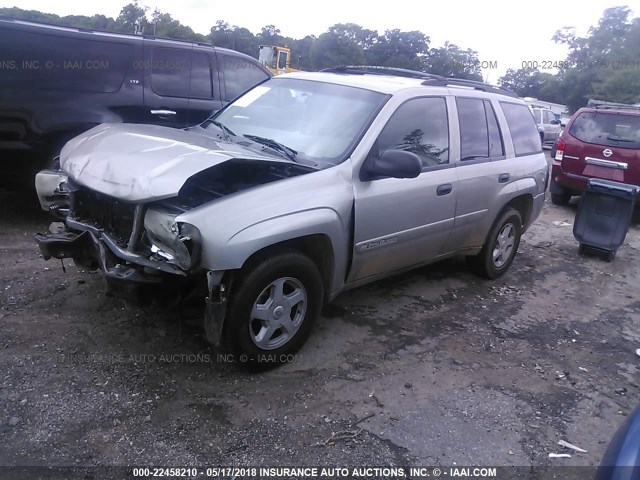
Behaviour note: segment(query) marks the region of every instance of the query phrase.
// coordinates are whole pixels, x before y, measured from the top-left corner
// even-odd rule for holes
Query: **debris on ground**
[[[569,454],[565,454],[549,453],[548,457],[551,458],[571,458],[571,455]]]
[[[587,451],[570,443],[563,440],[559,440],[561,441],[558,441],[558,445],[563,446],[570,449],[583,453],[587,453]]]
[[[310,446],[333,446],[337,440],[352,440],[362,433],[362,429],[357,429],[355,430],[343,430],[338,432],[332,433],[330,437],[324,441],[315,443]]]
[[[565,221],[553,221],[553,224],[556,226],[563,226],[561,227],[567,226],[571,226],[571,223],[569,223]]]

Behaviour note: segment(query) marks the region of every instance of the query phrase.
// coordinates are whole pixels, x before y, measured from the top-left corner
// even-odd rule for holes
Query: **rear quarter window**
[[[258,64],[244,58],[225,54],[218,54],[219,62],[222,68],[223,72],[225,88],[225,100],[231,101],[257,84],[267,79],[270,76],[262,70]]]
[[[628,115],[616,113],[594,112],[583,112],[576,117],[569,130],[570,135],[584,142],[605,146],[636,149],[640,148],[640,115]]]
[[[102,41],[98,39],[6,29],[0,29],[0,56],[3,62],[0,77],[1,88],[107,93],[119,91],[132,62],[133,50],[132,45],[116,41]]]
[[[542,152],[542,147],[537,127],[531,112],[527,105],[507,102],[499,102],[505,116],[509,130],[513,143],[516,156],[523,156]]]

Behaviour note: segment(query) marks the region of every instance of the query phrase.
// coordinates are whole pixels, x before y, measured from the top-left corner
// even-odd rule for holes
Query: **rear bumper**
[[[551,180],[550,189],[551,193],[561,194],[568,190],[575,195],[580,195],[587,188],[590,177],[567,173],[562,170],[561,163],[554,160],[551,169]],[[640,193],[637,198],[640,199]]]

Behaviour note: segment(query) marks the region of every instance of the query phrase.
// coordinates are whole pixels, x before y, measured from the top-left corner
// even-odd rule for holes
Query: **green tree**
[[[476,51],[469,49],[464,50],[452,43],[446,42],[443,47],[431,49],[423,62],[423,69],[428,72],[449,77],[453,77],[465,79],[482,81],[482,72],[480,66],[480,62]]]
[[[412,31],[404,32],[398,29],[392,29],[385,32],[367,51],[366,59],[368,64],[412,69],[417,70],[421,70],[423,59],[428,54],[429,41],[429,37],[418,31]]]
[[[238,51],[257,58],[259,46],[259,42],[256,36],[247,29],[236,26],[231,26],[226,22],[220,20],[212,27],[209,39],[213,45]]]
[[[143,32],[147,25],[146,12],[146,8],[139,7],[137,1],[126,5],[121,10],[119,16],[116,18],[114,28],[117,31],[127,33],[138,33]]]
[[[156,8],[151,17],[151,22],[145,29],[145,33],[161,37],[193,41],[206,42],[207,38],[203,35],[195,33],[190,27],[183,25],[177,20],[173,19],[171,15],[167,13],[163,13]]]
[[[574,29],[566,28],[557,32],[553,38],[556,42],[566,44],[569,48],[567,63],[559,72],[559,77],[566,104],[571,112],[585,105],[590,98],[623,103],[635,97],[640,76],[640,71],[637,67],[640,63],[640,19],[629,20],[630,12],[629,7],[613,7],[605,10],[597,26],[591,28],[586,37],[576,37]]]
[[[281,35],[281,31],[273,25],[267,25],[262,28],[260,33],[257,36],[258,42],[262,45],[281,45],[283,38]]]
[[[378,41],[379,37],[377,32],[372,30],[366,29],[354,23],[348,23],[344,24],[336,24],[328,28],[328,32],[336,35],[342,39],[350,41],[359,46],[362,50],[366,51],[374,45]]]
[[[311,48],[311,63],[315,69],[320,69],[332,67],[340,65],[360,65],[364,64],[364,53],[362,49],[354,40],[340,36],[329,31],[320,35]]]

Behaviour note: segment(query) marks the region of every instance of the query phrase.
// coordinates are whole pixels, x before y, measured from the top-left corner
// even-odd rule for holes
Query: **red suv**
[[[573,115],[556,144],[552,167],[552,172],[550,189],[552,202],[557,205],[566,205],[570,200],[572,195],[580,195],[586,187],[589,178],[600,178],[640,186],[640,107],[608,106],[602,106],[582,108]]]

